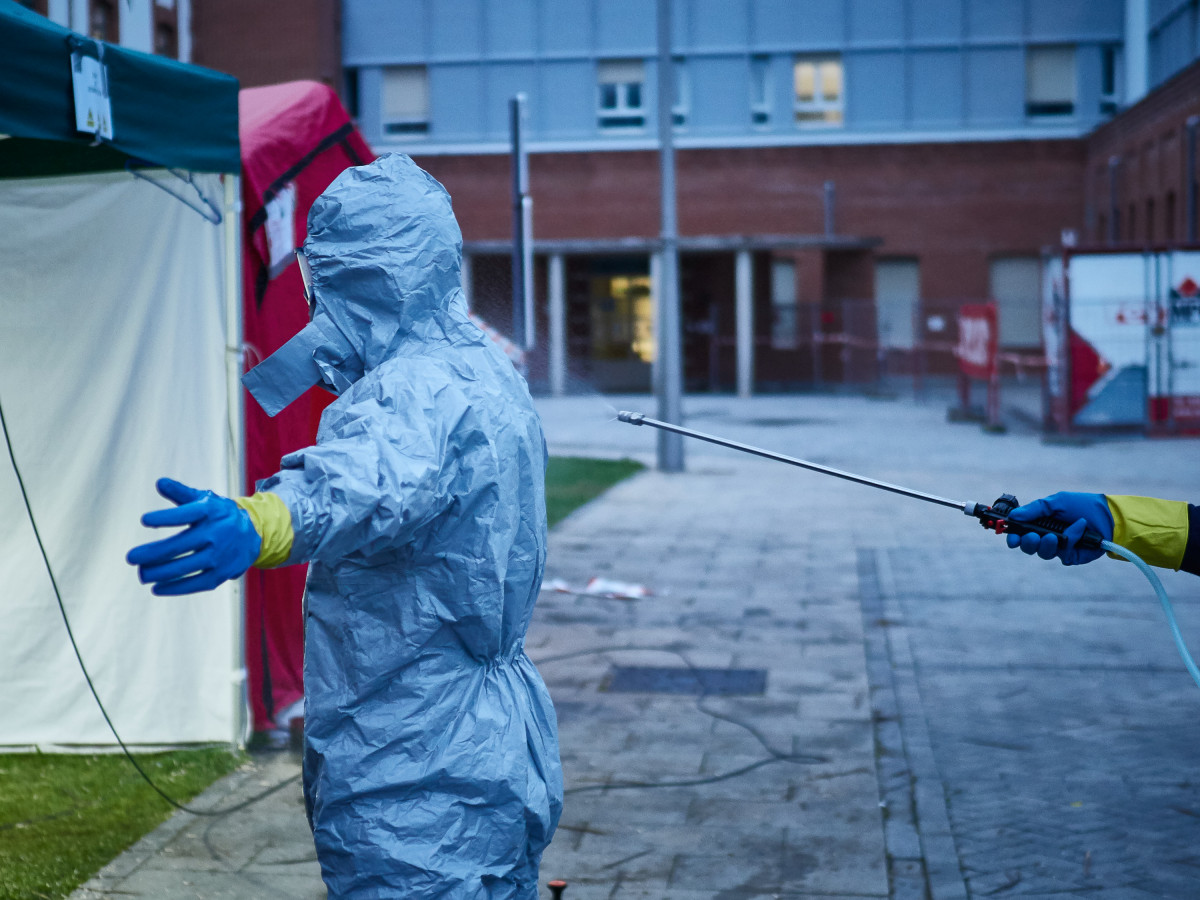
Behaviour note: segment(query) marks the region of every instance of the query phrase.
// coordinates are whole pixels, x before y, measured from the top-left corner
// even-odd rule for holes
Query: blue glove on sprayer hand
[[[1099,532],[1110,542],[1113,535],[1113,520],[1104,494],[1059,492],[1014,509],[1009,515],[1010,519],[1020,522],[1031,522],[1044,517],[1052,517],[1072,524],[1066,529],[1064,542],[1054,535],[1040,535],[1032,533],[1021,535],[1010,533],[1006,535],[1008,546],[1048,560],[1058,556],[1064,565],[1076,565],[1091,562],[1105,554],[1103,550],[1077,549],[1076,544],[1089,526]]]
[[[139,578],[144,583],[153,583],[152,592],[157,595],[176,595],[211,590],[227,580],[241,576],[259,557],[261,539],[249,515],[232,500],[209,491],[198,490],[167,478],[161,478],[155,483],[159,494],[177,504],[176,508],[153,511],[142,516],[142,524],[151,527],[189,526],[183,531],[168,538],[135,547],[127,556],[128,563],[139,566]]]

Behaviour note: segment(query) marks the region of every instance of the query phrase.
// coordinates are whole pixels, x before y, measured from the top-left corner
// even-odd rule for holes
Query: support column
[[[549,338],[549,382],[552,396],[564,396],[566,389],[567,361],[566,326],[565,273],[564,257],[561,253],[549,255],[548,266]]]
[[[753,306],[752,261],[750,250],[741,250],[736,253],[735,284],[737,392],[739,397],[746,398],[752,396],[754,377],[754,329]]]
[[[473,304],[472,289],[473,285],[472,270],[472,264],[473,258],[471,254],[463,252],[460,271],[461,279],[461,285],[468,310],[473,309]]]
[[[1147,93],[1149,88],[1149,0],[1125,0],[1125,38],[1124,42],[1125,88],[1122,106],[1132,106]]]

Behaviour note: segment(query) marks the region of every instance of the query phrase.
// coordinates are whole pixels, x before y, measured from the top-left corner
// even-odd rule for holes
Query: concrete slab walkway
[[[1200,897],[1200,781],[1194,778],[1200,697],[1179,663],[1152,592],[1134,568],[1107,559],[1076,570],[1025,558],[960,513],[692,442],[686,474],[669,476],[647,470],[571,516],[553,531],[546,580],[572,592],[544,591],[528,641],[557,704],[568,793],[561,827],[543,862],[542,877],[568,880],[567,898],[951,898],[1011,896]],[[1076,446],[1045,445],[1029,430],[987,435],[976,425],[948,424],[944,405],[813,395],[754,398],[689,397],[684,408],[692,426],[951,498],[989,502],[1006,490],[1026,499],[1064,488],[1197,499],[1200,441],[1129,438]],[[257,805],[218,821],[176,817],[115,862],[75,897],[238,898],[323,897],[295,783]],[[653,458],[655,433],[610,421],[619,406],[654,413],[649,397],[539,400],[552,453]],[[240,797],[296,774],[296,762],[280,754],[220,783],[200,803]],[[1184,632],[1200,644],[1199,580],[1168,574]],[[766,675],[760,691],[733,694],[680,692],[700,679],[741,678],[733,670]],[[637,600],[609,599],[586,589],[593,576],[643,585],[652,593]],[[622,679],[650,679],[625,692]]]

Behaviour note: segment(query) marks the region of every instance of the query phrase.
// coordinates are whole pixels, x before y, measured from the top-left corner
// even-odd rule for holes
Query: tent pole
[[[222,177],[224,189],[225,307],[226,343],[227,409],[228,420],[227,461],[228,495],[235,497],[244,495],[245,463],[243,390],[240,382],[243,367],[242,334],[242,210],[239,175],[225,173]],[[249,724],[244,636],[245,602],[245,576],[232,582],[233,602],[232,636],[233,640],[232,681],[234,709],[232,743],[237,749],[246,745]]]

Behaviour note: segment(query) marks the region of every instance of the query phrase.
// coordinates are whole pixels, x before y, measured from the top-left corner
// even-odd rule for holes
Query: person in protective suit
[[[189,526],[174,536],[133,549],[128,558],[157,595],[207,590],[249,568],[310,562],[305,601],[305,801],[329,898],[536,898],[539,861],[562,811],[562,782],[554,712],[545,685],[522,646],[543,575],[546,546],[544,437],[525,383],[502,352],[470,321],[460,284],[461,236],[445,189],[404,155],[388,155],[367,166],[347,169],[313,204],[302,254],[311,323],[243,380],[271,416],[318,382],[340,395],[322,415],[316,445],[285,456],[279,472],[259,483],[256,495],[232,500],[162,478],[158,491],[179,506],[146,514],[148,526]]]
[[[1105,554],[1103,550],[1079,549],[1076,545],[1088,527],[1097,530],[1106,540],[1130,550],[1150,565],[1178,570],[1200,575],[1200,507],[1181,501],[1171,501],[1147,497],[1060,492],[1014,509],[1009,516],[1016,521],[1032,522],[1047,516],[1072,523],[1061,540],[1055,535],[1007,534],[1008,547],[1047,559],[1059,558],[1065,566],[1090,562]],[[1124,559],[1110,552],[1111,558]]]

